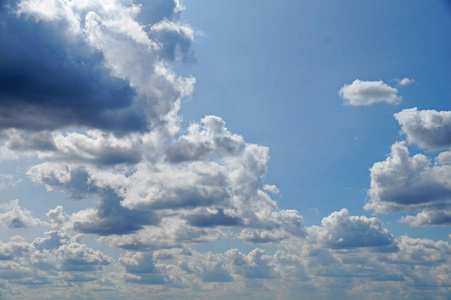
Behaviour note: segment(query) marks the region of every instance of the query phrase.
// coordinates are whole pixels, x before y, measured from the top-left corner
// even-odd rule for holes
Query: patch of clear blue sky
[[[183,103],[181,112],[184,117],[184,128],[191,121],[198,121],[206,114],[218,115],[224,119],[230,131],[243,135],[246,141],[269,146],[271,159],[264,182],[277,185],[281,191],[278,201],[280,209],[298,209],[308,224],[318,224],[322,217],[342,208],[348,208],[352,214],[372,214],[363,210],[369,182],[369,169],[375,162],[384,160],[394,142],[404,139],[393,114],[406,108],[450,110],[451,79],[451,4],[446,1],[290,1],[185,0],[181,19],[206,34],[199,36],[193,46],[198,63],[177,67],[177,73],[197,77],[196,90],[192,99]],[[378,104],[367,107],[343,106],[337,90],[355,80],[381,80],[398,89],[403,101],[398,105]],[[388,228],[397,236],[407,233],[412,236],[427,236],[431,238],[446,238],[447,228],[412,229],[396,222],[400,215],[380,215]],[[416,81],[407,87],[398,86],[395,78],[412,78]],[[415,146],[410,151],[419,151]]]

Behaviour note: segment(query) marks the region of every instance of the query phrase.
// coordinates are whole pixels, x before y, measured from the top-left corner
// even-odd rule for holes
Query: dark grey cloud
[[[142,229],[144,225],[155,225],[159,223],[161,219],[159,216],[150,210],[132,209],[121,205],[122,198],[117,195],[112,189],[106,187],[104,188],[97,186],[92,182],[90,174],[86,168],[82,167],[73,167],[70,165],[64,165],[43,163],[34,167],[28,172],[34,181],[41,182],[47,185],[49,189],[63,191],[71,195],[72,199],[96,198],[100,200],[93,207],[85,210],[81,210],[71,216],[68,226],[77,231],[84,233],[94,233],[100,235],[125,234],[134,232]]]
[[[120,205],[122,199],[113,192],[108,190],[100,192],[101,201],[91,209],[79,211],[71,217],[70,226],[76,231],[84,233],[94,233],[102,236],[115,234],[119,235],[131,233],[135,232],[143,228],[144,225],[156,225],[160,223],[161,217],[148,210],[129,209]]]
[[[0,128],[21,128],[29,130],[52,129],[78,125],[119,131],[144,130],[147,125],[144,116],[141,112],[130,109],[135,93],[126,80],[112,76],[109,70],[102,66],[103,55],[95,51],[82,40],[70,40],[61,29],[68,26],[62,22],[55,24],[35,21],[12,13],[15,8],[15,1],[8,1],[1,4],[0,17],[0,34],[3,38],[0,50]],[[10,8],[6,8],[6,3]]]
[[[1,2],[0,19],[0,33],[3,38],[0,50],[0,128],[18,128],[32,131],[49,130],[72,127],[95,128],[122,134],[132,131],[143,132],[175,122],[174,114],[179,108],[179,98],[192,92],[195,79],[175,77],[167,64],[176,60],[189,61],[195,60],[189,48],[194,39],[194,32],[189,26],[175,23],[182,8],[177,1],[156,1],[161,10],[140,11],[141,7],[132,3],[116,3],[105,10],[100,0],[83,3],[38,3],[30,1],[11,1]],[[139,19],[154,22],[140,24]],[[135,18],[138,11],[140,17]]]
[[[227,226],[235,226],[242,225],[244,221],[239,218],[234,217],[224,214],[224,209],[218,208],[214,211],[202,210],[198,212],[188,215],[186,218],[189,225],[199,227],[206,227]]]

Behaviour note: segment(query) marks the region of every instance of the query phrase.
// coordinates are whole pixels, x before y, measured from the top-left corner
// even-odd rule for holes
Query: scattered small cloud
[[[415,82],[413,79],[405,78],[401,79],[396,79],[396,81],[397,81],[399,85],[404,86],[412,84],[414,82]]]
[[[398,104],[402,101],[402,97],[398,96],[398,90],[395,88],[389,86],[382,81],[362,81],[357,79],[351,84],[346,84],[338,91],[340,97],[344,99],[344,104],[354,106],[366,106],[371,105],[377,103],[384,102],[390,104]]]
[[[0,174],[0,190],[3,189],[10,187],[14,187],[22,181],[23,180],[19,178],[15,178],[13,175],[9,174]]]

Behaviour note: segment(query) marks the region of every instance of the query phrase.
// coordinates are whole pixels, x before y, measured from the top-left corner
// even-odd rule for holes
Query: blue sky
[[[183,1],[69,1],[13,0],[0,2],[0,31],[4,41],[0,46],[0,245],[0,299],[27,299],[39,292],[43,298],[104,299],[142,298],[295,299],[301,294],[310,299],[446,299],[450,298],[451,146],[450,72],[451,68],[451,5],[445,1]]]

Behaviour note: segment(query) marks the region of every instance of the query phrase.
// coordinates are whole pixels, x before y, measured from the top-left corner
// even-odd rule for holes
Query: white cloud
[[[412,108],[410,109],[405,109],[398,113],[394,114],[394,116],[401,126],[401,130],[407,137],[407,141],[418,145],[423,148],[434,150],[443,149],[449,149],[451,146],[451,111],[421,110],[420,111],[416,108]]]
[[[164,275],[163,273],[155,263],[153,257],[152,253],[135,252],[129,252],[119,258],[120,263],[124,269],[125,273],[125,282],[131,282],[141,284],[165,284],[170,281],[169,276]]]
[[[439,155],[435,158],[435,162],[440,165],[450,165],[451,163],[451,151],[446,151],[439,153]]]
[[[108,152],[115,154],[114,150],[106,151],[107,147],[112,147],[117,144],[122,145],[123,137],[119,140],[112,136],[109,144],[100,136],[101,142],[77,134],[51,139],[56,146],[52,150],[42,151],[39,157],[53,161],[34,166],[27,173],[34,181],[46,184],[48,190],[59,190],[67,192],[75,199],[91,197],[98,197],[102,200],[93,207],[74,213],[67,225],[78,231],[103,235],[129,234],[142,230],[147,226],[156,226],[165,221],[165,215],[176,214],[184,223],[180,226],[185,226],[194,232],[213,232],[213,236],[217,235],[216,228],[229,227],[244,229],[239,237],[249,242],[259,243],[274,242],[294,236],[304,236],[303,220],[299,212],[286,210],[279,211],[275,202],[261,189],[262,185],[261,180],[266,171],[266,165],[269,158],[267,147],[245,143],[242,137],[227,131],[224,120],[215,116],[206,116],[199,124],[193,123],[186,134],[164,148],[161,141],[158,146],[163,156],[154,157],[144,154],[150,147],[144,147],[134,149],[142,159],[137,163],[123,164],[120,160],[110,164],[83,158],[79,149],[94,149],[98,143],[98,158],[104,159]],[[163,246],[166,247],[171,244],[178,245],[177,238]],[[132,148],[133,143],[125,142],[126,147]],[[195,234],[192,242],[198,242]],[[80,138],[83,142],[74,142]]]
[[[448,242],[442,241],[435,241],[427,239],[411,238],[407,236],[401,236],[399,240],[400,241],[399,246],[400,250],[398,253],[394,253],[389,256],[389,260],[394,263],[401,263],[411,265],[435,265],[437,266],[444,263],[449,264],[451,251],[451,247]]]
[[[332,213],[323,219],[320,226],[306,227],[300,213],[295,210],[281,210],[270,194],[279,194],[277,186],[262,183],[269,159],[268,148],[245,142],[242,136],[229,132],[220,116],[206,116],[198,123],[192,123],[185,134],[179,132],[180,99],[193,91],[195,79],[178,77],[171,69],[172,61],[193,61],[190,45],[194,40],[194,31],[190,26],[179,22],[180,2],[154,0],[139,5],[129,1],[67,1],[21,0],[18,7],[19,16],[0,13],[4,18],[16,18],[37,32],[36,40],[45,44],[25,57],[32,85],[39,93],[21,99],[19,114],[12,117],[8,110],[0,110],[1,136],[5,143],[0,153],[35,156],[43,162],[31,167],[27,173],[32,180],[46,185],[49,191],[64,191],[74,200],[91,199],[95,204],[66,215],[61,205],[47,212],[53,230],[29,243],[19,236],[0,244],[0,293],[7,293],[7,298],[31,298],[37,291],[26,286],[44,286],[52,298],[128,298],[143,295],[165,298],[169,296],[201,298],[238,298],[254,297],[285,298],[332,298],[338,295],[348,298],[388,298],[418,295],[416,287],[450,287],[450,248],[448,243],[404,237],[396,240],[379,219],[352,215],[345,209]],[[372,182],[367,207],[377,211],[424,210],[414,217],[408,216],[400,220],[415,226],[446,224],[449,212],[438,208],[449,205],[451,169],[447,152],[440,154],[435,162],[423,155],[410,156],[404,142],[392,146],[392,154],[383,162],[376,163],[371,170]],[[340,89],[339,93],[348,105],[368,105],[380,102],[396,104],[401,101],[397,90],[380,81],[356,81]],[[0,218],[9,227],[27,227],[45,224],[13,200]],[[0,64],[15,56],[15,46],[8,43],[0,48]],[[43,66],[56,70],[43,82],[30,71]],[[106,248],[105,242],[123,253],[116,260],[93,247]],[[85,246],[81,235],[73,236],[61,230],[93,234],[98,239]],[[261,244],[245,253],[237,249],[227,249],[228,244],[239,247],[245,243]],[[61,60],[49,61],[44,51],[52,45]],[[30,30],[13,29],[26,45]],[[62,33],[47,36],[46,26],[54,26]],[[214,246],[217,253],[195,251],[208,245]],[[44,110],[36,99],[50,99]],[[80,201],[73,207],[79,207],[91,201]],[[70,92],[76,93],[74,98],[63,97]],[[86,87],[84,94],[77,90],[80,85]],[[13,294],[19,285],[22,294]],[[13,287],[8,292],[3,284]],[[5,175],[5,182],[13,178]]]
[[[405,78],[401,79],[399,79],[397,80],[399,85],[405,86],[413,83],[414,81],[413,79]]]
[[[81,243],[81,236],[77,236],[73,237],[65,233],[56,231],[44,233],[44,237],[37,238],[31,243],[26,242],[22,237],[13,237],[9,242],[3,243],[0,242],[0,278],[6,279],[9,283],[21,285],[22,287],[51,286],[55,288],[59,286],[67,286],[68,282],[96,280],[104,266],[111,264],[113,259],[99,251],[92,249]]]
[[[365,209],[375,210],[376,212],[429,210],[442,209],[451,205],[451,165],[433,165],[431,159],[422,154],[417,154],[411,157],[407,148],[405,142],[398,142],[391,146],[391,153],[385,161],[375,163],[371,169],[371,187],[368,192],[369,198],[369,202],[365,205]]]
[[[312,244],[317,244],[321,247],[326,247],[332,249],[370,248],[376,251],[389,252],[397,251],[396,243],[393,236],[388,230],[384,228],[379,220],[375,218],[368,218],[364,216],[351,216],[346,208],[339,211],[335,212],[327,217],[323,218],[321,222],[322,226],[312,226],[308,228],[308,238]]]
[[[14,175],[8,174],[0,174],[0,190],[3,189],[10,187],[14,187],[23,180],[19,179],[18,179],[13,176]]]
[[[406,223],[413,227],[436,226],[436,225],[447,226],[451,226],[451,211],[447,210],[442,210],[439,209],[435,210],[429,210],[423,211],[419,213],[415,216],[405,216],[401,217],[400,222],[402,223]]]
[[[63,212],[63,207],[61,206],[57,206],[55,209],[51,210],[48,211],[46,215],[51,221],[51,226],[53,230],[56,230],[61,229],[65,221],[66,216],[65,215]]]
[[[276,187],[278,186],[272,185],[264,185],[263,189],[273,194],[279,194],[280,192],[278,188]]]
[[[31,212],[26,209],[22,209],[19,205],[19,199],[11,200],[9,204],[1,204],[0,208],[7,212],[0,213],[0,223],[10,228],[25,228],[38,226],[42,225],[46,225],[46,223],[37,218],[32,217]]]
[[[399,104],[403,98],[397,95],[398,91],[397,89],[389,86],[382,81],[362,81],[357,79],[351,85],[345,84],[339,91],[340,97],[344,99],[344,104],[348,105],[357,106],[366,106],[381,102],[385,102],[389,104]]]

